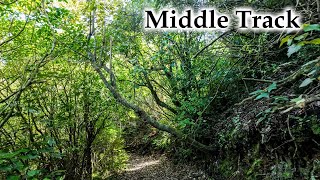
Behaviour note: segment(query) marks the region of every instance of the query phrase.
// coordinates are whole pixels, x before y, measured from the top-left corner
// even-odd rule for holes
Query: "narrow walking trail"
[[[135,154],[130,154],[130,157],[127,168],[121,173],[112,179],[127,180],[209,180],[208,176],[202,171],[197,169],[196,167],[182,164],[175,164],[168,159],[168,158],[163,155],[144,156]]]

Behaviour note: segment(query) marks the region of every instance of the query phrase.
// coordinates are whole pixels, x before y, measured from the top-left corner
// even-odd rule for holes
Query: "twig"
[[[320,101],[320,94],[316,94],[318,95],[311,96],[304,98],[304,102],[302,102],[298,104],[294,103],[278,108],[278,110],[282,110],[285,109],[284,111],[280,112],[280,114],[284,114],[290,112],[295,109],[298,109],[304,107],[309,104],[316,101]]]
[[[251,96],[244,99],[240,102],[235,104],[237,106],[241,105],[245,102],[253,99],[257,96],[255,95],[253,96]]]
[[[317,141],[316,141],[313,139],[311,140],[318,145],[319,147],[320,145]]]
[[[198,57],[203,51],[213,44],[218,40],[223,37],[229,33],[231,32],[229,31],[227,31],[225,32],[211,42],[207,45],[204,47],[194,55],[192,59],[194,59]]]
[[[29,21],[29,16],[31,12],[30,11],[27,17],[26,21],[23,26],[21,30],[15,35],[14,35],[10,38],[6,40],[4,40],[4,41],[0,43],[0,47],[5,44],[10,42],[19,36],[25,29]]]
[[[286,144],[293,141],[293,139],[292,139],[285,141],[285,142],[273,149],[270,151],[272,152],[277,149]]]
[[[320,0],[317,0],[317,7],[318,17],[318,21],[320,21]]]
[[[296,154],[297,150],[297,145],[295,141],[295,139],[291,132],[290,128],[289,119],[290,121],[290,117],[289,114],[287,120],[287,124],[288,132],[289,134],[292,139],[292,140],[294,143],[295,147],[295,151],[293,157],[294,158]]]
[[[0,1],[0,4],[3,5],[10,5],[18,1],[19,0],[14,0],[14,1],[6,3],[2,1]]]
[[[277,86],[280,87],[284,86],[290,82],[294,81],[300,77],[300,75],[302,75],[309,66],[320,61],[320,55],[316,60],[310,61],[303,65],[298,70],[287,77],[281,80],[275,81],[271,81],[268,83],[273,83],[273,82],[277,83]],[[243,100],[239,103],[234,104],[237,106],[240,105],[249,100],[255,99],[254,98],[258,95],[254,95],[252,96],[247,98]],[[255,80],[258,81],[263,81],[265,82],[269,80]],[[318,99],[316,99],[312,101],[316,101]]]
[[[248,78],[242,78],[242,80],[249,81],[254,81],[268,83],[272,83],[275,81],[269,80],[260,79]]]

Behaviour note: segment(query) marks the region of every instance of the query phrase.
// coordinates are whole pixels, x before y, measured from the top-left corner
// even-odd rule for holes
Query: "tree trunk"
[[[147,114],[144,110],[140,108],[140,107],[128,102],[128,101],[121,96],[114,86],[113,86],[109,83],[99,67],[95,64],[92,64],[94,69],[98,73],[104,84],[110,91],[116,100],[117,101],[124,106],[130,109],[132,109],[139,118],[152,126],[158,129],[169,133],[177,137],[186,141],[187,143],[200,150],[206,152],[215,150],[215,148],[203,144],[180,132],[174,128],[160,123]],[[110,69],[109,73],[113,73]]]

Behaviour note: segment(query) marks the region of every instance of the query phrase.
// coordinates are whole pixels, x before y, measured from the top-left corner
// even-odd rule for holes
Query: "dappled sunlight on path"
[[[196,167],[182,164],[175,164],[170,161],[167,157],[163,155],[149,156],[143,156],[135,154],[131,154],[127,167],[124,171],[112,179],[127,180],[209,180],[208,176],[202,171],[197,169]]]
[[[126,171],[134,171],[139,170],[143,168],[145,168],[149,166],[156,165],[160,163],[160,160],[151,160],[149,161],[143,162],[139,164],[133,164],[132,167],[126,169]]]

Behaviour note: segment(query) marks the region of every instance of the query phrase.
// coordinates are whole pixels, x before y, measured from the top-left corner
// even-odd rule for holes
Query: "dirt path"
[[[195,167],[181,164],[175,165],[164,156],[144,156],[133,154],[131,155],[128,166],[123,173],[119,174],[116,178],[115,176],[114,179],[125,180],[195,180],[209,180],[206,174],[202,171],[196,169]]]

